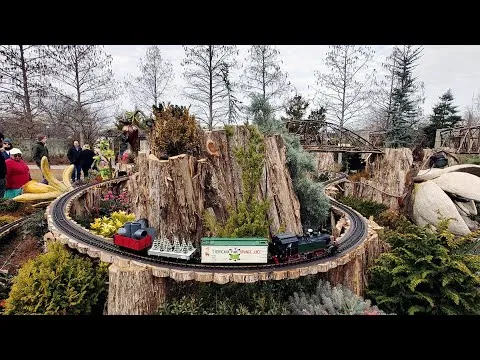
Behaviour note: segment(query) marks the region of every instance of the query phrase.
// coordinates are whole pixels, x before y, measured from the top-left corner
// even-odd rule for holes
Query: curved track
[[[7,224],[0,227],[0,240],[6,235],[10,232],[18,227],[20,227],[29,217],[30,216],[26,216]]]
[[[55,200],[49,207],[52,223],[57,230],[71,238],[83,243],[108,252],[115,255],[149,264],[187,270],[189,269],[198,271],[219,270],[219,271],[234,270],[237,272],[240,270],[272,270],[278,268],[293,268],[306,265],[307,263],[312,265],[328,261],[340,256],[344,253],[360,244],[366,237],[368,233],[368,226],[365,218],[355,211],[348,207],[331,198],[330,199],[332,206],[344,212],[351,222],[347,232],[343,235],[343,239],[339,245],[338,252],[332,256],[315,257],[315,258],[292,263],[253,265],[211,265],[188,263],[181,263],[174,261],[137,254],[124,250],[118,246],[107,242],[103,238],[93,234],[69,219],[67,215],[71,202],[92,187],[99,185],[95,184],[93,185],[85,185],[75,189]],[[127,180],[129,177],[121,177],[103,182],[102,185],[106,185],[110,183],[116,183]],[[323,183],[327,185],[343,179],[346,175],[341,176]]]

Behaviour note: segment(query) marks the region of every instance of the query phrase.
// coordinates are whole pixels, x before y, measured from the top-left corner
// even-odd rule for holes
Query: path
[[[59,169],[65,169],[67,165],[50,165],[50,167],[52,170]],[[29,169],[33,170],[31,169],[39,169],[37,165],[35,164],[27,164],[29,168]]]

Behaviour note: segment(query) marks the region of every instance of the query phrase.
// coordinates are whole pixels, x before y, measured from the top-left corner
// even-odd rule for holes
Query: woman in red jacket
[[[12,148],[10,151],[10,159],[7,159],[5,162],[7,170],[6,175],[6,191],[4,197],[7,198],[14,198],[22,193],[22,188],[31,178],[28,166],[22,158],[22,152],[17,148]]]

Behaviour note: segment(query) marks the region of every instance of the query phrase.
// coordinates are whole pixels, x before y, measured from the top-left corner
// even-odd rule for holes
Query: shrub
[[[225,125],[224,128],[227,138],[231,138],[234,134],[234,129],[233,125]]]
[[[399,214],[392,210],[388,209],[381,212],[375,220],[379,225],[394,231],[400,229],[405,229],[413,224],[404,216]]]
[[[128,191],[125,187],[119,194],[115,194],[111,189],[105,194],[102,197],[99,202],[98,213],[99,216],[103,216],[112,214],[114,212],[122,211],[126,212],[130,212],[130,199]]]
[[[0,213],[9,213],[14,212],[20,209],[22,205],[21,203],[11,200],[13,199],[0,198]]]
[[[413,314],[418,313],[439,315],[450,314],[466,315],[471,314],[480,314],[480,279],[479,275],[480,267],[480,257],[458,251],[464,244],[472,241],[471,237],[456,238],[448,230],[448,221],[444,220],[439,223],[436,232],[427,227],[421,228],[412,224],[401,231],[387,233],[386,240],[393,246],[391,251],[380,255],[368,272],[370,277],[367,296],[374,300],[381,310],[394,312],[400,314]]]
[[[292,181],[294,190],[299,200],[300,206],[302,225],[306,227],[318,228],[328,215],[330,207],[330,203],[323,190],[323,185],[312,180],[313,176],[317,171],[313,155],[303,149],[297,136],[293,134],[288,133],[283,123],[275,118],[273,110],[271,106],[261,98],[254,97],[250,105],[249,110],[253,117],[253,122],[258,125],[261,132],[265,135],[280,134],[285,143],[287,165]]]
[[[378,203],[373,201],[369,201],[349,196],[340,196],[337,200],[342,203],[354,209],[364,216],[368,218],[368,217],[372,216],[376,218],[384,211],[389,207],[381,203]]]
[[[159,158],[166,156],[174,156],[184,153],[188,153],[192,155],[197,155],[200,151],[200,145],[198,139],[198,134],[199,128],[194,116],[189,114],[189,109],[183,106],[176,106],[169,104],[160,104],[159,107],[153,106],[153,113],[155,117],[155,121],[153,125],[150,137],[150,148],[153,154]]]
[[[471,164],[480,165],[480,157],[473,155],[475,156],[470,156],[465,159],[462,163],[465,164]]]
[[[222,285],[211,283],[185,282],[177,282],[170,286],[169,298],[166,304],[159,310],[158,314],[179,314],[202,315],[206,314],[225,315],[283,315],[288,313],[286,302],[295,291],[302,291],[309,292],[314,290],[317,282],[314,274],[293,280],[269,281],[244,284],[230,283]]]
[[[106,289],[105,283],[107,279],[107,264],[103,263],[96,267],[90,259],[73,255],[64,248],[62,244],[54,242],[48,244],[48,252],[37,257],[25,263],[14,278],[9,296],[5,303],[5,314],[12,314],[74,315],[89,314],[96,305]]]
[[[308,295],[304,293],[295,293],[290,299],[288,307],[293,315],[386,315],[383,311],[379,310],[376,306],[372,306],[370,300],[365,300],[355,294],[350,290],[341,285],[334,287],[328,282],[319,280],[315,293]]]
[[[43,240],[43,236],[48,230],[48,224],[45,218],[45,209],[37,212],[30,215],[26,221],[22,226],[22,231],[23,235],[29,235],[37,238]]]
[[[117,211],[119,212],[114,212],[109,216],[104,216],[100,218],[96,218],[93,223],[90,224],[90,229],[95,233],[101,235],[105,237],[111,237],[127,222],[135,220],[135,214],[129,214],[124,211]]]

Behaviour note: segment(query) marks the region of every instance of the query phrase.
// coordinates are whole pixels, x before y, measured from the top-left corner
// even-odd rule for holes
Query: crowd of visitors
[[[0,132],[0,198],[14,198],[22,193],[22,188],[26,183],[32,179],[29,166],[24,160],[22,156],[22,151],[14,146],[12,139],[4,137]],[[92,150],[88,144],[80,146],[79,141],[74,141],[72,147],[69,148],[66,155],[70,163],[74,165],[74,170],[72,173],[72,183],[81,180],[82,174],[84,178],[88,177],[91,169],[98,170],[94,157],[100,153],[98,149]],[[32,159],[39,169],[41,168],[41,160],[43,156],[49,157],[48,147],[46,146],[47,140],[47,136],[43,134],[38,134],[32,149]],[[128,151],[124,151],[122,159],[128,156]],[[49,183],[44,177],[41,182],[47,184]]]

